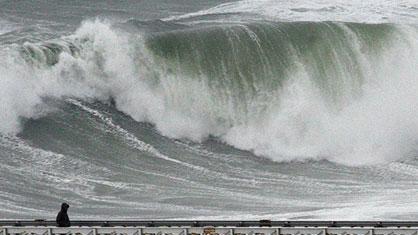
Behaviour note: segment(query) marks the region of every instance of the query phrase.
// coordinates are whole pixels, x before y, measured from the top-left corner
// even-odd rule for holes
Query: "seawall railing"
[[[54,221],[40,220],[31,221],[27,220],[18,221],[4,220],[0,222],[0,235],[110,235],[418,235],[418,221],[272,221],[268,220],[254,221],[72,221],[72,227],[56,227]]]

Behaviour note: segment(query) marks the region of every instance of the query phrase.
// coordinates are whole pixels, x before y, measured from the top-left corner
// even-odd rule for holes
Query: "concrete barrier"
[[[37,221],[0,221],[0,235],[109,235],[418,235],[418,227],[416,222],[358,222],[306,221],[306,223],[301,223],[302,221],[214,221],[110,221],[72,221],[73,226],[65,228],[54,226],[55,222],[53,221],[35,220]],[[280,224],[283,226],[276,226]]]

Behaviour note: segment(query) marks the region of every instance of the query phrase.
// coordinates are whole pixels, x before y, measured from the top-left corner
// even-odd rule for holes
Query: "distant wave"
[[[266,19],[295,22],[296,21],[335,21],[365,23],[416,23],[418,19],[418,3],[413,0],[389,1],[366,1],[358,0],[348,1],[344,0],[326,1],[319,0],[303,1],[298,0],[292,1],[264,0],[241,0],[221,4],[211,8],[195,12],[179,15],[171,16],[164,19],[165,21],[197,20],[213,15],[219,15],[221,14],[230,15],[229,19],[236,20],[238,15],[244,14],[246,19]]]

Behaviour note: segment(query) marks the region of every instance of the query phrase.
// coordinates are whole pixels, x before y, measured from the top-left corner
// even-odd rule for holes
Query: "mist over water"
[[[21,16],[26,10],[12,10],[13,3],[6,1],[0,19],[0,156],[3,162],[0,168],[2,178],[0,202],[2,218],[52,217],[51,201],[58,205],[63,199],[74,204],[74,216],[81,218],[119,218],[304,219],[408,219],[416,217],[417,176],[418,106],[418,29],[415,13],[418,8],[414,2],[391,3],[382,1],[362,2],[335,2],[313,1],[308,3],[267,1],[208,2],[206,6],[188,5],[185,12],[178,12],[176,4],[163,6],[165,10],[127,1],[116,4],[90,5],[80,2],[78,15],[85,15],[86,19],[80,22],[75,18],[73,6],[51,5],[48,12],[42,2],[38,6],[46,16],[31,15]],[[53,12],[65,11],[67,19],[57,18]],[[134,12],[130,9],[153,9]]]

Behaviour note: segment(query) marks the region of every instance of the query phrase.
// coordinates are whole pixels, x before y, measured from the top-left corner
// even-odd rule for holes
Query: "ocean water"
[[[54,218],[61,202],[69,202],[71,219],[243,219],[418,220],[418,2],[414,0],[385,1],[310,0],[253,0],[231,1],[222,0],[84,1],[44,0],[28,1],[0,0],[0,219]]]

